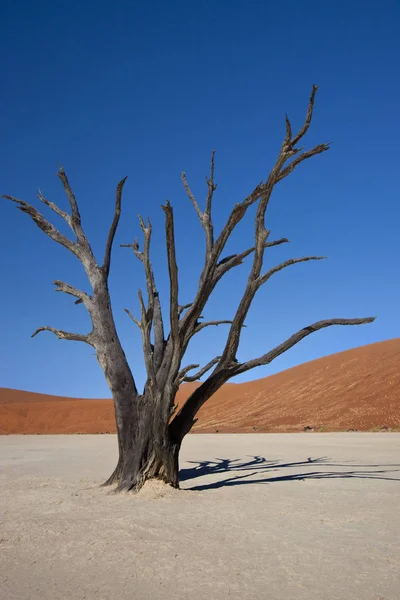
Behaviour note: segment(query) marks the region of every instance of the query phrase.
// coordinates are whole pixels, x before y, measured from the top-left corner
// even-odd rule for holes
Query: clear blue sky
[[[239,358],[249,358],[265,352],[298,329],[322,318],[378,315],[376,323],[362,327],[334,328],[315,333],[271,365],[247,374],[247,378],[257,378],[327,354],[386,339],[400,336],[400,282],[399,187],[400,5],[397,1],[303,2],[232,1],[140,1],[1,2],[0,52],[2,64],[0,190],[34,203],[37,189],[65,208],[67,204],[55,171],[63,164],[79,200],[86,231],[100,257],[112,214],[116,182],[128,174],[122,220],[113,256],[111,286],[117,327],[139,385],[145,380],[139,332],[122,311],[126,306],[138,315],[136,289],[144,283],[140,264],[128,250],[119,248],[139,234],[138,212],[153,219],[153,261],[164,303],[168,292],[161,204],[167,197],[175,207],[182,304],[191,301],[203,257],[203,232],[181,186],[180,173],[184,169],[200,201],[205,198],[205,180],[211,148],[217,149],[216,169],[215,222],[220,226],[234,202],[241,200],[267,174],[283,139],[285,111],[297,127],[303,119],[312,83],[319,85],[314,121],[307,145],[333,140],[332,150],[306,163],[275,191],[267,222],[272,238],[287,236],[292,242],[267,253],[267,266],[293,256],[312,254],[328,255],[330,260],[296,266],[275,276],[259,293],[244,332]],[[40,232],[30,219],[2,200],[0,248],[2,280],[0,386],[81,397],[108,397],[108,389],[91,347],[59,340],[47,332],[32,340],[29,335],[42,324],[85,333],[90,325],[83,306],[75,306],[71,298],[53,291],[52,281],[58,278],[87,289],[82,267],[75,258]],[[205,318],[232,318],[247,275],[248,264],[234,271],[212,296]],[[221,350],[227,329],[205,330],[188,353],[188,362],[206,362]],[[233,240],[232,252],[253,245],[253,213]]]

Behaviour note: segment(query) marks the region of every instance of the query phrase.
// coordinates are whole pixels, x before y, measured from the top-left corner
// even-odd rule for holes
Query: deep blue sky
[[[306,144],[334,141],[331,151],[306,163],[275,191],[268,217],[271,239],[286,236],[292,242],[267,253],[267,266],[296,255],[327,254],[330,260],[300,265],[278,274],[259,293],[244,332],[239,358],[250,358],[266,351],[303,326],[322,318],[379,315],[375,324],[353,328],[333,328],[315,333],[268,367],[248,373],[247,378],[257,378],[327,354],[400,335],[399,139],[400,4],[394,0],[334,2],[200,1],[48,2],[2,1],[0,48],[2,67],[0,174],[1,191],[34,202],[38,186],[51,199],[66,208],[67,204],[55,171],[63,163],[79,201],[86,231],[100,257],[113,209],[115,185],[128,174],[122,220],[113,257],[111,287],[117,325],[139,385],[145,380],[139,333],[122,310],[126,306],[138,315],[136,289],[144,284],[140,264],[128,250],[119,248],[140,233],[136,214],[150,215],[154,228],[153,259],[163,299],[168,295],[161,203],[170,198],[176,214],[182,304],[191,300],[203,257],[203,232],[181,186],[180,173],[183,169],[200,200],[205,199],[205,179],[211,148],[217,148],[216,169],[215,222],[220,226],[234,202],[241,200],[268,172],[283,139],[285,111],[297,127],[303,119],[312,83],[320,85],[313,124]],[[1,202],[1,250],[2,264],[0,385],[61,395],[107,397],[108,389],[92,349],[82,344],[59,341],[48,332],[31,340],[30,335],[40,324],[85,332],[90,326],[83,306],[74,306],[72,298],[53,292],[52,280],[59,278],[78,286],[87,286],[81,265],[65,249],[54,244],[23,214],[5,201]],[[208,319],[232,317],[248,272],[248,262],[220,284],[205,315]],[[205,330],[188,354],[188,362],[206,362],[221,350],[226,332],[223,328]],[[232,252],[253,245],[253,212],[231,245]]]

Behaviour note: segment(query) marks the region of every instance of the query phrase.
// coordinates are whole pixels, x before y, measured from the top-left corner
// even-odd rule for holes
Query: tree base
[[[135,451],[132,449],[120,456],[118,463],[114,471],[107,481],[101,485],[106,486],[116,485],[115,492],[139,492],[147,482],[155,482],[160,485],[164,485],[170,488],[179,489],[179,467],[178,458],[180,445],[165,444],[161,448],[152,446],[151,451],[147,444],[141,453],[139,449]]]

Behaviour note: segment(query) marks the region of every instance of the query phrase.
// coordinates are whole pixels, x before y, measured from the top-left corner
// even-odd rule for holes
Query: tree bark
[[[116,491],[139,491],[145,482],[152,479],[159,480],[175,488],[179,488],[179,452],[181,444],[180,440],[173,438],[164,417],[164,409],[165,403],[169,403],[169,399],[147,388],[142,396],[138,397],[134,404],[132,418],[124,420],[123,427],[118,429],[119,459],[116,468],[111,476],[104,485],[117,484]]]

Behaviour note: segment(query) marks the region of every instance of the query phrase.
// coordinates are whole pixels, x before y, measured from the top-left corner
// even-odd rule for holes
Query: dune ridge
[[[400,337],[341,352],[309,362],[271,376],[246,383],[229,383],[223,386],[200,410],[194,432],[219,432],[223,433],[260,432],[335,431],[385,429],[391,430],[400,428]],[[66,398],[4,388],[0,388],[0,434],[62,434],[85,433],[115,433],[115,426],[113,404],[111,400]],[[177,405],[182,405],[197,384],[185,384],[180,389],[177,396]]]

